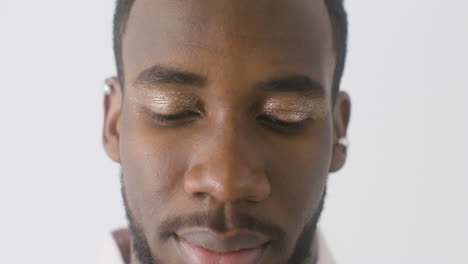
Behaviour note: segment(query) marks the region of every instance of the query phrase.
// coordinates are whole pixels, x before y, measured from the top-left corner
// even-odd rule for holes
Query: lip
[[[220,263],[227,264],[254,264],[259,262],[262,257],[265,250],[268,246],[271,239],[261,234],[249,231],[240,230],[227,232],[222,234],[217,233],[205,228],[197,228],[178,234],[178,242],[181,249],[188,261],[187,263],[200,264],[216,264]]]

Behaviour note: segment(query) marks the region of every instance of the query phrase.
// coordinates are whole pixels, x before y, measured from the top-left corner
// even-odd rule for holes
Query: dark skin
[[[207,219],[201,221],[205,227],[221,234],[246,228],[239,221],[241,215],[248,215],[278,228],[285,234],[281,241],[273,240],[262,254],[261,263],[286,263],[292,254],[299,238],[305,227],[318,212],[324,194],[329,173],[338,171],[345,162],[346,150],[337,144],[338,138],[345,137],[350,113],[350,100],[346,93],[340,91],[332,101],[332,84],[335,61],[331,28],[325,3],[321,0],[269,1],[231,0],[180,1],[166,0],[137,0],[133,6],[123,39],[124,87],[113,77],[105,82],[114,89],[112,94],[105,97],[104,144],[107,154],[122,167],[124,190],[128,208],[147,240],[150,251],[163,263],[188,263],[178,247],[177,235],[180,230],[165,230],[175,236],[168,239],[161,239],[161,225],[178,217],[205,214]],[[311,244],[311,256],[303,263],[313,263],[315,253]],[[133,253],[133,264],[139,263]],[[273,250],[280,245],[281,250]]]

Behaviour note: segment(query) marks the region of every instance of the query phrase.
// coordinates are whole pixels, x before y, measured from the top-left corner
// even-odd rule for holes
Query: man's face
[[[134,236],[134,247],[142,263],[272,263],[303,262],[311,246],[311,239],[322,205],[328,173],[339,169],[344,163],[344,153],[335,146],[337,137],[345,134],[349,106],[347,96],[339,93],[337,103],[333,105],[331,91],[335,61],[331,28],[325,3],[321,0],[268,1],[232,0],[179,1],[169,0],[139,0],[134,3],[123,39],[124,84],[123,93],[117,88],[106,100],[106,113],[104,134],[106,151],[113,159],[121,164],[123,192]],[[118,87],[118,82],[114,79],[108,82],[111,86]]]

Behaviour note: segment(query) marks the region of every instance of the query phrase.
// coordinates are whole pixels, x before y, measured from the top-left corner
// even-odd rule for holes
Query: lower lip
[[[259,262],[264,252],[265,246],[263,246],[251,249],[245,249],[233,252],[229,252],[223,253],[215,252],[195,245],[188,242],[183,239],[179,239],[180,246],[190,261],[189,263],[194,264],[220,264],[218,263],[227,264],[255,264]]]

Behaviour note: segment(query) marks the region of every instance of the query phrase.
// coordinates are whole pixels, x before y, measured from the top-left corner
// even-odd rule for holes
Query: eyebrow
[[[190,86],[203,87],[207,81],[205,77],[199,74],[167,67],[160,65],[155,65],[140,73],[136,79],[135,84],[145,86],[153,86],[167,84],[174,84]],[[312,79],[306,75],[298,74],[293,75],[285,76],[257,83],[255,87],[262,90],[276,92],[297,92],[316,97],[325,97],[325,90],[320,82]]]
[[[135,84],[140,85],[151,85],[174,84],[194,86],[202,86],[206,83],[206,79],[202,76],[198,74],[174,69],[166,67],[160,65],[156,65],[147,69],[140,73],[136,79]]]
[[[266,91],[283,92],[298,92],[302,93],[316,97],[325,97],[325,90],[319,81],[314,80],[305,75],[299,75],[295,75],[287,76],[263,82],[258,83],[257,87]]]

